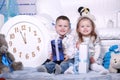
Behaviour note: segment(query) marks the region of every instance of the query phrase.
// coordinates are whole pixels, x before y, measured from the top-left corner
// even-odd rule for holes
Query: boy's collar
[[[67,34],[63,36],[62,36],[57,33],[56,38],[64,39],[64,38],[69,36],[69,34]]]
[[[65,35],[63,36],[59,35],[60,40],[61,39],[63,39],[67,36]]]

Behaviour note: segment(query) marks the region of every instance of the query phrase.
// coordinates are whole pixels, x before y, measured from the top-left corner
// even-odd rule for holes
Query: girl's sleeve
[[[95,52],[94,57],[95,61],[97,61],[101,55],[101,42],[99,37],[98,37],[95,42],[94,44],[95,48]]]

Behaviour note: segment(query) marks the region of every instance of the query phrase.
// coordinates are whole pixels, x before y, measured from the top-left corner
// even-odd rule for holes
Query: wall
[[[19,11],[20,13],[18,14],[23,15],[36,15],[36,7],[35,3],[36,5],[36,0],[17,0]]]
[[[73,25],[74,28],[74,24],[75,24],[78,17],[79,17],[79,13],[77,11],[78,7],[82,6],[90,8],[91,12],[91,14],[95,15],[96,19],[97,27],[107,27],[107,23],[109,20],[113,20],[114,24],[114,27],[117,27],[118,25],[117,18],[117,14],[119,10],[120,12],[120,0],[91,0],[93,1],[89,0],[56,0],[58,1],[54,0],[37,0],[37,13],[46,13],[51,16],[52,16],[55,21],[55,18],[59,15],[67,15],[70,19]]]
[[[109,20],[112,20],[114,23],[114,27],[118,27],[119,26],[120,28],[119,18],[120,16],[118,15],[120,10],[120,0],[91,0],[93,1],[87,0],[17,0],[18,4],[19,11],[20,13],[18,14],[23,15],[40,15],[41,13],[49,16],[53,18],[53,20],[55,20],[57,16],[62,15],[66,15],[70,18],[72,26],[73,27],[75,26],[78,16],[79,18],[79,13],[77,11],[78,7],[82,6],[90,8],[91,14],[95,15],[96,19],[96,21],[95,21],[98,28],[101,27],[108,27],[107,24]],[[4,10],[6,10],[5,8]]]

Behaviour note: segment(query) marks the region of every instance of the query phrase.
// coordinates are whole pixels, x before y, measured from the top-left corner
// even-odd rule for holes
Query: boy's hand
[[[91,57],[90,59],[90,63],[95,63],[95,61],[94,57]]]
[[[53,60],[52,55],[51,53],[49,60],[50,58],[51,62]]]
[[[69,56],[67,55],[64,56],[64,61],[67,61],[69,58]]]

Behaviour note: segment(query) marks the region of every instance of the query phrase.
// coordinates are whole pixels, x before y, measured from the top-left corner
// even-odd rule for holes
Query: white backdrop
[[[96,19],[96,24],[98,29],[99,28],[108,27],[107,24],[109,20],[112,20],[114,24],[114,27],[118,27],[119,22],[118,21],[118,15],[117,15],[120,10],[120,0],[91,0],[93,1],[89,0],[17,0],[19,8],[20,14],[31,15],[36,15],[36,14],[38,15],[42,13],[43,15],[44,13],[50,16],[55,20],[59,15],[65,15],[69,17],[71,21],[72,27],[75,27],[76,21],[79,16],[79,13],[77,11],[78,7],[82,6],[90,8],[90,10],[91,14],[95,15]],[[119,26],[120,28],[120,25]]]
[[[104,28],[108,29],[110,27],[108,26],[107,25],[108,21],[111,20],[112,20],[114,25],[113,26],[113,27],[120,27],[120,25],[118,26],[118,22],[120,24],[120,23],[116,20],[120,19],[117,14],[118,14],[119,11],[120,13],[120,0],[91,0],[93,1],[89,0],[17,0],[19,7],[20,14],[25,15],[36,15],[33,17],[36,17],[40,23],[44,25],[48,30],[49,28],[49,31],[48,33],[44,33],[47,35],[49,33],[53,33],[51,32],[50,31],[52,31],[53,27],[52,23],[54,23],[55,19],[60,15],[65,15],[69,17],[71,21],[71,24],[72,28],[75,28],[77,20],[78,16],[79,18],[79,12],[78,14],[77,9],[81,6],[90,8],[91,14],[93,14],[96,18],[96,22],[95,20],[97,28]],[[11,25],[10,21],[8,25],[7,23],[8,26],[10,24]],[[34,65],[37,66],[38,66],[38,64]],[[42,27],[39,28],[43,29]],[[32,20],[31,21],[32,23]],[[3,31],[4,33],[4,30]]]
[[[114,27],[118,27],[117,18],[117,14],[120,10],[120,0],[91,0],[93,1],[89,0],[37,0],[37,5],[36,3],[37,9],[37,14],[44,13],[46,13],[55,19],[57,16],[62,15],[67,15],[70,19],[73,26],[71,27],[74,27],[77,19],[79,17],[79,13],[77,11],[78,7],[82,6],[90,8],[91,14],[95,15],[96,19],[96,21],[95,21],[98,28],[101,27],[108,27],[107,24],[108,21],[111,20],[114,22]]]

